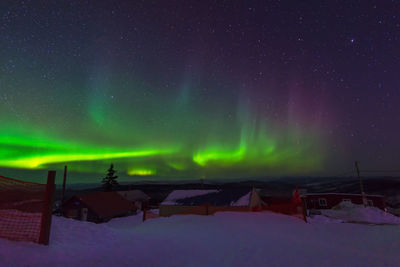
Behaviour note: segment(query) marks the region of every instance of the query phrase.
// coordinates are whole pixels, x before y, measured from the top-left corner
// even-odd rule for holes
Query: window
[[[351,199],[343,199],[342,202],[351,203],[352,202]]]
[[[319,201],[319,205],[322,207],[326,207],[327,205],[327,200],[324,198],[319,198],[318,201]]]
[[[373,206],[373,201],[369,199],[367,200],[368,206]]]

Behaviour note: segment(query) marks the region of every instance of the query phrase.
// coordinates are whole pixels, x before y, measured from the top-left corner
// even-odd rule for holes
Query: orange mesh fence
[[[45,198],[46,185],[30,182],[26,182],[1,176],[0,177],[0,237],[20,241],[28,241],[39,242],[39,238],[41,229],[41,219],[44,206]]]
[[[150,210],[147,210],[143,212],[145,213],[144,216],[143,221],[146,220],[150,219],[159,218],[160,216],[159,214],[155,213],[154,212]]]

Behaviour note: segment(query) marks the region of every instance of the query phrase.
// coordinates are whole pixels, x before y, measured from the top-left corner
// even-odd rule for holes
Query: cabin
[[[80,194],[74,196],[64,203],[62,208],[64,216],[66,217],[84,221],[88,221],[98,223],[106,222],[115,217],[120,217],[135,214],[137,209],[133,203],[126,199],[116,192],[92,192],[94,193]]]
[[[129,190],[127,191],[118,191],[118,195],[119,194],[126,199],[134,204],[138,210],[142,210],[150,205],[149,204],[150,197],[142,191],[140,190]]]
[[[354,204],[363,205],[362,194],[334,193],[308,193],[304,195],[306,203],[308,209],[330,209],[336,206],[342,202],[350,202]],[[367,201],[367,205],[379,208],[385,211],[386,207],[385,200],[384,196],[380,195],[365,195]]]
[[[240,211],[245,212],[252,211],[254,207],[261,206],[261,201],[255,189],[231,188],[233,189],[209,190],[178,190],[172,191],[162,203],[159,208],[159,216],[170,216],[176,214],[188,214],[207,215],[211,215],[219,211]]]

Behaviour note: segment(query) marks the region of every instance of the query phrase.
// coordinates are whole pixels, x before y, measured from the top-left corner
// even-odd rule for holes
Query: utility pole
[[[365,194],[362,180],[360,174],[359,166],[358,165],[358,161],[355,161],[355,166],[357,173],[360,185],[361,192],[362,198],[362,202],[365,208],[367,206],[367,202]]]
[[[64,170],[63,185],[62,189],[62,193],[61,208],[60,206],[61,210],[61,213],[63,213],[64,198],[65,196],[66,183],[67,171],[67,166],[65,166]]]

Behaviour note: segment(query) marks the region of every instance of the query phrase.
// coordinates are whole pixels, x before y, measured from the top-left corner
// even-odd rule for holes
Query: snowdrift
[[[328,210],[320,210],[323,216],[344,222],[364,223],[377,224],[389,224],[400,225],[400,217],[395,216],[378,208],[354,204],[350,202],[342,202],[332,209]]]
[[[238,213],[230,212],[221,212],[211,216],[188,215],[154,219],[142,222],[142,214],[128,217],[114,219],[104,224],[97,224],[58,217],[53,217],[50,247],[27,242],[18,242],[0,239],[0,266],[172,266],[319,266],[397,266],[400,261],[400,226],[380,225],[376,226],[315,221],[308,223],[293,217],[269,212]]]

